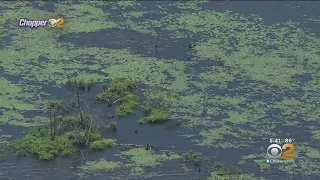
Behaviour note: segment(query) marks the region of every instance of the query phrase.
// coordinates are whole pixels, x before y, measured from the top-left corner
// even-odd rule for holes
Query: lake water
[[[183,135],[191,135],[198,136],[202,130],[206,130],[206,126],[197,126],[193,128],[189,128],[179,125],[184,124],[184,120],[175,120],[164,125],[138,125],[137,120],[145,115],[139,107],[136,114],[122,118],[117,118],[117,132],[107,134],[106,137],[116,138],[118,144],[156,144],[158,150],[166,150],[179,153],[191,150],[200,153],[206,157],[215,157],[222,162],[240,167],[244,172],[268,179],[319,179],[319,174],[302,174],[274,169],[264,170],[252,162],[238,163],[244,155],[258,153],[262,154],[266,151],[259,148],[267,146],[268,140],[262,141],[261,137],[252,137],[253,146],[258,149],[236,148],[228,148],[209,146],[202,146]],[[59,35],[56,42],[74,47],[96,48],[118,50],[127,49],[131,52],[145,58],[154,58],[165,63],[172,58],[186,63],[188,76],[191,81],[195,74],[208,71],[209,67],[219,65],[222,61],[197,62],[194,50],[188,48],[186,44],[201,42],[203,38],[201,32],[192,36],[178,39],[172,38],[168,30],[163,27],[157,28],[157,36],[137,31],[129,25],[127,26],[91,30],[88,26],[89,31],[73,30]],[[12,156],[0,160],[0,179],[7,180],[11,179],[26,180],[46,179],[50,180],[63,179],[78,179],[77,168],[86,162],[104,158],[108,160],[125,161],[117,156],[123,149],[119,146],[100,152],[92,152],[85,150],[77,150],[71,157],[61,157],[49,162],[40,161],[33,157],[18,157]],[[291,20],[298,23],[298,27],[320,36],[320,2],[314,1],[286,1],[242,2],[234,1],[230,2],[213,1],[197,5],[204,9],[216,12],[223,12],[227,10],[246,16],[253,14],[263,18],[263,23],[268,26],[278,23],[282,23]],[[113,179],[110,177],[118,177],[122,179],[190,179],[194,180],[200,177],[204,180],[211,175],[203,171],[199,174],[198,167],[194,167],[192,163],[185,163],[191,171],[186,171],[181,168],[181,162],[173,160],[164,162],[155,168],[145,167],[145,172],[157,172],[161,175],[148,176],[133,176],[125,169],[93,175],[88,175],[87,179]],[[300,142],[315,142],[312,148],[319,152],[319,142],[311,138],[310,132],[303,131],[311,127],[319,127],[319,120],[296,127],[277,123],[276,128],[285,137],[293,137]],[[135,11],[143,11],[150,14],[149,19],[159,19],[164,16],[159,11],[160,6],[165,13],[169,18],[171,14],[181,13],[182,10],[173,5],[174,2],[167,1],[154,3],[156,2],[140,2],[140,6],[135,8]],[[19,73],[10,72],[11,68],[18,69],[19,63],[14,63],[12,67],[3,61],[0,61],[2,63],[0,71],[2,77],[13,83],[21,83],[25,86],[29,83],[35,85],[43,83],[40,77],[23,77],[25,73],[22,69],[20,75],[23,80],[19,81]],[[108,76],[108,72],[103,70],[109,68],[108,59],[105,66],[102,61],[98,63],[97,56],[92,54],[86,61],[74,59],[75,67],[80,62],[79,68],[86,72],[103,76]],[[255,83],[254,81],[246,82],[234,82],[228,84],[229,90],[210,89],[202,90],[209,96],[224,95],[237,96],[246,93],[243,83]],[[66,88],[60,87],[54,83],[49,82],[48,85],[41,85],[42,91],[48,93],[50,98],[67,99],[71,96]],[[104,13],[110,13],[109,18],[115,22],[122,21],[123,15],[121,8],[112,9],[113,5],[105,4],[97,5]],[[4,135],[12,135],[11,139],[17,139],[26,128],[5,124],[0,126],[0,133]],[[63,12],[63,8],[49,2],[42,5],[35,3],[29,6],[40,9],[56,16]],[[250,98],[263,101],[282,100],[286,94],[277,99],[272,92],[256,95],[250,94]],[[103,104],[95,105],[97,118],[104,120],[103,116],[115,109],[107,109]],[[2,37],[1,48],[9,47],[10,43],[14,44],[17,34],[13,31],[12,38]],[[84,95],[84,99],[92,99],[100,89],[100,84],[97,82],[89,94]],[[33,111],[24,111],[24,117],[29,118],[36,116]],[[133,18],[135,22],[146,21],[147,16]],[[81,19],[82,15],[75,13],[69,16]],[[38,64],[48,64],[48,59],[42,59]],[[60,72],[52,67],[53,71],[47,72],[54,74]],[[28,43],[24,47],[23,42],[19,42],[21,47],[28,49]],[[319,165],[316,161],[320,159],[318,154],[313,166]],[[134,129],[139,129],[139,135],[134,134]],[[8,112],[8,108],[4,108],[0,113]],[[156,41],[159,48],[155,50],[154,45]],[[92,68],[95,64],[99,64],[97,69]],[[246,124],[243,128],[253,128]],[[225,119],[223,115],[216,119]],[[299,164],[296,168],[308,164]],[[235,137],[230,135],[230,142]],[[23,15],[23,7],[19,7]],[[67,64],[65,68],[73,68]],[[269,114],[277,114],[275,110]],[[89,7],[87,12],[92,13]],[[97,19],[98,22],[100,17],[92,17]],[[169,80],[172,74],[168,73]],[[30,78],[36,79],[33,83]],[[69,52],[64,54],[67,58]],[[286,167],[276,166],[281,169]],[[81,8],[80,5],[73,8]],[[122,64],[126,60],[120,60]],[[140,96],[144,92],[138,92]],[[3,54],[2,58],[8,57]],[[118,67],[116,62],[110,68],[114,65]],[[213,126],[208,128],[214,130]],[[5,33],[10,35],[10,31]],[[149,68],[144,71],[149,72]],[[198,118],[202,118],[201,113]]]

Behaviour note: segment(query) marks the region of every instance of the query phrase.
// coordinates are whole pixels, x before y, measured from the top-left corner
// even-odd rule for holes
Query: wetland
[[[320,179],[320,132],[319,128],[320,106],[320,25],[320,2],[288,1],[244,2],[164,1],[1,1],[0,6],[1,16],[0,27],[0,179],[36,180],[41,179],[90,179],[94,180],[105,179],[178,179],[189,180],[244,179]],[[295,164],[266,164],[269,138],[295,138]],[[48,27],[28,28],[18,26],[20,18],[39,20],[48,20],[52,18],[63,18],[65,22],[62,29]]]

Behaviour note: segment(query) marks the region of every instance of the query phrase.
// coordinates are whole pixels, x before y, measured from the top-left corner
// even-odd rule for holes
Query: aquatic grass
[[[180,2],[173,5],[176,5],[179,9],[186,10],[202,10],[201,6],[200,8],[201,3],[207,2],[202,0],[200,1],[192,1]]]
[[[123,77],[117,77],[112,80],[109,87],[105,86],[103,86],[102,91],[98,94],[97,95],[97,100],[102,101],[111,101],[111,103],[114,101],[120,101],[126,100],[130,101],[130,100],[134,99],[133,96],[132,92],[136,87],[136,83],[137,83],[134,79]]]
[[[176,159],[181,157],[175,154],[162,154],[154,153],[148,150],[145,150],[145,148],[134,148],[129,150],[121,152],[120,157],[123,158],[129,158],[130,161],[134,163],[135,166],[150,167],[155,167],[161,164],[161,162],[167,160],[171,160]]]
[[[140,118],[138,121],[138,124],[144,124],[145,123],[145,119],[144,118]]]
[[[191,140],[198,142],[204,141],[206,145],[227,147],[218,140],[225,138],[229,131],[235,140],[241,135],[245,137],[268,137],[275,134],[277,125],[290,124],[300,125],[299,130],[305,131],[304,127],[309,127],[317,122],[320,112],[317,104],[319,100],[319,67],[317,51],[320,44],[318,36],[305,29],[298,28],[294,22],[287,22],[269,25],[263,23],[263,19],[255,15],[244,16],[231,12],[218,12],[207,10],[204,2],[201,12],[193,11],[198,8],[195,2],[182,2],[177,5],[182,12],[171,13],[168,6],[162,5],[164,13],[160,20],[153,20],[147,13],[144,22],[128,21],[115,21],[109,11],[104,12],[92,2],[81,5],[70,2],[60,2],[56,4],[57,14],[64,14],[67,21],[64,30],[42,28],[32,29],[18,28],[14,20],[24,16],[32,19],[51,18],[52,13],[32,8],[31,3],[24,1],[14,3],[2,2],[4,8],[0,29],[4,32],[0,37],[11,37],[9,45],[0,50],[0,54],[3,58],[0,64],[5,74],[21,76],[21,93],[13,93],[20,94],[27,92],[22,99],[33,100],[32,105],[37,105],[43,101],[42,96],[38,97],[41,88],[40,84],[54,83],[59,86],[63,84],[66,79],[72,76],[74,70],[86,71],[93,68],[99,72],[108,73],[110,77],[98,76],[103,80],[121,76],[126,74],[147,85],[157,85],[167,90],[174,89],[178,91],[185,91],[179,100],[172,98],[167,103],[174,119],[181,120],[186,127],[194,128]],[[70,43],[59,42],[59,35],[68,33],[95,31],[114,27],[125,27],[149,34],[153,34],[155,28],[161,29],[175,37],[177,30],[180,37],[200,37],[191,53],[197,56],[190,61],[212,60],[222,62],[226,65],[216,68],[212,71],[202,73],[194,72],[185,72],[176,67],[185,66],[185,62],[178,60],[160,60],[150,57],[145,57],[132,53],[128,50],[113,50],[105,48],[78,47]],[[240,112],[246,115],[253,114],[250,118],[250,126],[230,126],[230,121],[217,118],[231,112]],[[14,103],[21,104],[22,100],[17,95],[2,95],[4,100],[0,104],[5,107]],[[305,175],[311,172],[316,164],[304,158],[303,163],[295,168],[312,167],[299,172]],[[114,6],[119,9],[134,10],[137,2],[121,2],[121,7]],[[293,77],[297,75],[310,74],[312,78],[304,83],[300,82]],[[290,96],[292,100],[302,103],[291,104],[277,100]],[[279,109],[281,111],[268,119],[266,112]],[[92,55],[95,60],[91,65],[85,63],[89,61],[86,55]],[[40,56],[48,57],[48,62],[37,63]],[[228,147],[238,145],[237,141],[230,140]],[[252,140],[242,139],[243,144],[249,146]],[[16,108],[21,110],[30,108],[28,104]],[[216,98],[222,92],[229,97]],[[165,72],[176,71],[170,75],[170,79]],[[306,121],[298,121],[296,117],[301,117]],[[217,128],[217,133],[207,130]],[[18,12],[13,12],[12,9],[22,9]],[[174,2],[170,6],[177,7]],[[190,81],[186,77],[195,79]],[[248,80],[254,83],[243,82]],[[198,136],[200,130],[202,135]]]
[[[24,102],[25,99],[24,94],[26,93],[22,92],[21,84],[13,84],[9,81],[6,79],[1,77],[0,80],[0,86],[1,98],[0,107],[3,108],[10,109],[14,108],[16,110],[35,110],[36,108],[37,107],[33,104],[31,104]]]
[[[151,166],[153,167],[160,164],[158,161],[158,156],[154,156],[152,152],[149,151],[144,149],[145,148],[133,148],[135,149],[130,149],[132,150],[122,152],[121,154],[127,157],[137,165],[140,166]]]
[[[184,72],[187,70],[187,66],[186,65],[181,63],[176,63],[181,65],[173,68],[169,68],[166,70],[173,79],[172,81],[171,78],[169,78],[167,79],[171,81],[168,81],[169,87],[170,88],[166,88],[171,91],[171,93],[183,92],[188,89],[188,78],[185,73],[181,73]]]
[[[315,149],[313,149],[309,151],[305,154],[309,157],[315,159],[320,159],[320,151]]]
[[[117,51],[103,49],[103,52],[97,48],[85,48],[80,51],[76,50],[68,51],[68,54],[61,51],[57,52],[57,54],[61,54],[64,58],[65,61],[56,61],[61,56],[50,56],[52,55],[46,56],[50,60],[47,62],[41,63],[41,68],[37,69],[37,66],[32,66],[32,68],[25,64],[25,66],[28,66],[28,74],[24,77],[23,81],[25,84],[31,81],[37,81],[43,83],[47,83],[48,78],[50,81],[54,79],[54,81],[58,86],[62,84],[65,80],[74,73],[71,71],[62,71],[61,67],[63,66],[67,69],[74,69],[81,68],[84,66],[79,64],[82,61],[86,61],[85,58],[87,56],[79,56],[77,55],[83,53],[91,55],[90,54],[94,55],[97,60],[103,60],[103,62],[106,62],[106,59],[117,59],[119,63],[124,59],[134,59],[139,60],[142,58],[137,58],[127,53],[118,53],[120,52],[124,52],[123,50]],[[17,67],[12,67],[14,68],[9,70],[11,74],[20,74],[24,72],[24,69],[17,69]],[[44,52],[41,54],[40,52],[39,56],[32,56],[26,58],[28,59],[37,59],[41,56],[46,54],[48,52]],[[47,36],[46,32],[41,32],[37,37],[43,36]],[[7,53],[9,58],[19,59],[19,56],[13,57],[10,56],[11,53]],[[59,47],[54,45],[48,48],[51,49],[57,49]],[[102,77],[100,74],[99,79],[106,79],[106,77]],[[33,32],[31,31],[27,33],[32,33],[30,36],[34,36]],[[19,45],[15,45],[16,48],[20,50]],[[45,70],[44,67],[50,67],[50,70],[48,69]],[[40,49],[40,45],[39,47],[33,47],[36,49]],[[119,57],[119,54],[123,54],[123,57]],[[36,45],[34,44],[30,44],[30,47]],[[48,77],[48,73],[51,74],[50,78]],[[150,75],[155,77],[159,75]],[[8,70],[8,66],[4,64]],[[35,96],[35,94],[31,94],[29,95]],[[105,55],[110,56],[105,58]],[[160,63],[158,67],[162,66]],[[24,63],[23,61],[18,63]],[[70,62],[66,64],[65,62]],[[77,59],[76,61],[73,59]],[[95,64],[91,66],[95,66]],[[20,53],[23,54],[23,52]],[[144,82],[150,82],[149,81]]]
[[[125,116],[131,113],[134,113],[136,108],[138,107],[139,103],[139,97],[133,94],[129,94],[127,95],[121,99],[121,103],[116,109],[115,114],[118,116]]]
[[[237,66],[241,68],[247,72],[250,77],[254,80],[267,82],[272,85],[276,85],[288,87],[292,87],[292,76],[299,74],[303,71],[302,67],[298,66],[292,67],[289,66],[289,61],[283,58],[271,56],[261,56],[257,57],[243,58],[240,62],[236,55],[235,58],[231,58],[226,62],[233,66]]]
[[[45,117],[41,116],[37,116],[30,118],[26,118],[21,114],[25,111],[11,110],[5,110],[0,116],[0,124],[7,124],[15,126],[29,127],[36,126],[40,126],[45,124],[49,122],[49,119]]]
[[[101,139],[103,140],[99,140],[91,142],[90,147],[90,149],[97,150],[103,150],[114,145],[115,144],[115,140],[111,139]]]
[[[222,180],[229,179],[246,180],[263,180],[266,178],[258,177],[257,177],[251,174],[247,174],[233,175],[223,175],[219,172],[212,172],[211,171],[210,176],[207,180]]]
[[[117,5],[123,9],[130,8],[135,8],[141,6],[139,2],[133,1],[120,1],[115,3],[117,4]]]
[[[125,12],[123,13],[123,17],[128,18],[139,18],[143,16],[144,12],[136,11],[128,11],[130,12]]]
[[[1,124],[4,124],[9,122],[13,120],[20,121],[24,118],[19,112],[15,111],[4,111],[2,115],[0,116],[0,120]]]
[[[115,114],[118,116],[125,116],[131,113],[133,113],[138,106],[139,104],[139,97],[133,93],[136,88],[137,84],[136,80],[129,78],[123,77],[119,77],[112,80],[109,87],[105,85],[103,87],[101,92],[96,96],[96,100],[108,103],[111,105],[116,103],[120,103],[116,109]]]
[[[209,175],[208,179],[212,180],[215,179],[221,179],[219,180],[226,179],[243,179],[241,180],[250,179],[264,179],[264,178],[257,176],[253,174],[249,174],[241,171],[241,169],[235,166],[225,164],[220,162],[216,159],[212,157],[205,157],[203,160],[204,163],[207,171]]]
[[[314,130],[313,132],[312,130],[313,138],[314,139],[318,141],[320,141],[320,130]]]
[[[90,32],[97,31],[102,29],[106,29],[118,27],[117,23],[111,20],[111,15],[110,13],[106,13],[100,8],[95,7],[88,4],[70,4],[70,2],[64,2],[62,3],[58,3],[56,4],[57,8],[57,13],[59,13],[64,14],[65,22],[66,22],[63,31],[63,33],[79,32]],[[76,18],[81,18],[83,23],[76,23]],[[68,13],[65,12],[70,12]]]
[[[218,141],[216,140],[221,140],[223,139],[223,135],[224,133],[229,131],[230,129],[230,127],[226,126],[221,126],[221,127],[213,129],[207,130],[201,130],[199,134],[202,136],[203,136],[203,138],[201,142],[201,145],[207,145],[209,146],[215,144],[214,142]]]
[[[231,111],[229,113],[228,111],[229,118],[225,119],[225,121],[231,122],[237,124],[245,124],[249,122],[251,122],[247,116],[248,115],[242,114],[244,113],[240,114],[239,112]]]
[[[79,176],[82,177],[87,174],[93,174],[110,171],[114,170],[120,167],[121,165],[121,163],[116,161],[108,161],[104,159],[99,159],[101,160],[93,161],[88,161],[83,165],[79,167],[78,173],[75,173]]]
[[[171,116],[170,115],[166,110],[159,108],[152,108],[150,111],[148,116],[147,117],[148,123],[154,124],[158,123],[162,123],[167,121],[169,120]]]
[[[49,122],[49,118],[41,116],[36,116],[32,118],[26,118],[21,115],[21,117],[20,119],[18,114],[18,118],[14,117],[11,116],[8,120],[7,124],[15,126],[28,127],[36,127],[45,125]],[[1,120],[1,116],[0,118]]]
[[[215,128],[220,124],[223,130],[215,129],[219,133],[215,134],[214,131],[207,133],[203,132],[205,144],[227,147],[237,147],[234,142],[227,144],[211,139],[223,139],[227,133],[239,128],[226,125],[231,122],[238,123],[250,123],[249,127],[239,129],[243,137],[271,136],[277,124],[294,124],[298,125],[302,123],[295,118],[304,115],[307,121],[315,121],[318,113],[314,100],[318,94],[315,90],[318,86],[316,82],[318,72],[315,71],[317,65],[314,60],[315,50],[320,41],[316,35],[298,28],[291,22],[281,23],[269,26],[263,24],[261,18],[255,15],[245,16],[230,12],[214,12],[205,10],[200,13],[196,12],[192,15],[192,12],[171,14],[163,18],[162,26],[172,32],[187,28],[189,34],[199,33],[206,40],[200,40],[195,47],[197,60],[216,60],[224,62],[225,66],[215,68],[213,72],[202,73],[200,78],[208,81],[202,82],[193,82],[201,90],[193,97],[193,86],[188,89],[190,93],[179,102],[171,99],[172,104],[170,110],[178,117],[188,121],[188,127],[202,127]],[[303,100],[296,100],[308,102],[307,104],[295,104],[289,105],[278,103],[276,98],[280,99],[285,96],[296,96],[299,92],[299,82],[292,77],[306,72],[312,72],[314,79],[306,88],[312,90]],[[211,116],[232,113],[231,109],[246,116],[253,114],[249,117],[227,119],[222,122],[211,123],[208,117],[201,117],[206,111]],[[238,94],[238,97],[222,98],[209,97],[209,91],[217,86],[221,92]],[[268,111],[281,108],[280,114],[276,114],[272,117],[279,117],[280,121],[276,122],[266,115]],[[267,97],[267,92],[273,92],[273,99],[259,100],[255,97]],[[308,58],[308,69],[302,69],[302,62]],[[240,81],[238,86],[231,89],[232,82]],[[254,131],[259,127],[266,130],[263,132]],[[192,106],[187,99],[195,98]],[[232,133],[235,138],[239,138],[240,134]],[[255,24],[256,29],[252,31],[251,24]],[[306,56],[304,52],[308,52],[313,55]],[[253,82],[247,85],[244,80]],[[301,109],[302,111],[297,111],[293,109]],[[316,66],[311,68],[311,63]],[[231,22],[226,24],[225,20]]]
[[[161,105],[164,106],[164,105],[161,99],[149,99],[142,107],[145,114],[146,114],[146,118],[149,124],[156,124],[163,123],[169,120],[170,120],[171,116],[168,111],[163,106],[162,108]]]
[[[200,76],[204,80],[208,81],[208,83],[211,83],[217,86],[224,87],[225,87],[229,84],[228,83],[233,81],[237,78],[236,77],[235,73],[231,71],[226,68],[219,66],[212,66],[210,71],[209,72],[201,73]]]

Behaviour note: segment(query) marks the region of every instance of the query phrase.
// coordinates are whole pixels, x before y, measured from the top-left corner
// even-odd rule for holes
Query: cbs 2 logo
[[[272,144],[268,147],[267,152],[267,153],[270,158],[277,159],[281,159],[279,158],[286,159],[294,159],[294,156],[292,154],[294,151],[294,145],[290,144],[284,144],[281,149],[281,146],[277,144]],[[289,148],[289,150],[287,150],[285,149]],[[285,150],[286,150],[287,151],[282,151]]]
[[[48,25],[51,27],[62,28],[64,25],[64,20],[61,18],[57,19],[51,19],[48,21]]]

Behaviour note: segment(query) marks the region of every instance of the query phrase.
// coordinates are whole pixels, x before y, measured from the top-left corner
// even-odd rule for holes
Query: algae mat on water
[[[44,93],[42,87],[47,84],[60,87],[76,72],[83,76],[89,76],[101,82],[114,77],[125,75],[133,77],[151,87],[155,86],[164,91],[180,93],[178,98],[164,96],[174,120],[181,122],[186,128],[191,129],[185,136],[199,146],[248,149],[239,160],[240,164],[254,164],[262,170],[275,170],[279,166],[271,166],[264,163],[266,156],[265,151],[270,137],[289,138],[296,138],[296,163],[286,166],[283,171],[288,174],[294,173],[304,176],[310,175],[319,176],[319,134],[318,130],[320,113],[320,51],[320,40],[318,36],[305,29],[300,28],[297,22],[291,21],[265,25],[261,17],[254,15],[243,15],[227,11],[215,11],[209,8],[208,2],[171,2],[150,4],[142,2],[125,1],[121,2],[85,1],[77,3],[73,2],[50,3],[46,2],[13,2],[6,1],[1,3],[2,16],[0,29],[1,33],[0,67],[2,75],[0,82],[1,88],[0,123],[29,126],[46,122],[46,119],[37,118],[27,122],[23,118],[23,111],[41,109],[49,94]],[[185,42],[184,39],[191,39],[191,45],[185,49],[190,58],[184,59],[178,56],[174,59],[163,59],[141,53],[134,52],[129,48],[118,49],[107,46],[91,44],[79,46],[66,41],[59,41],[59,37],[64,34],[76,36],[80,33],[114,30],[118,29],[126,29],[149,36],[151,40],[160,35],[164,42]],[[47,27],[31,29],[18,27],[19,18],[48,20],[53,17],[64,17],[66,26],[61,30]],[[152,91],[146,91],[146,96],[160,96]],[[15,82],[9,77],[20,77],[19,82]],[[155,44],[150,44],[152,50]],[[206,69],[200,69],[205,65]]]

